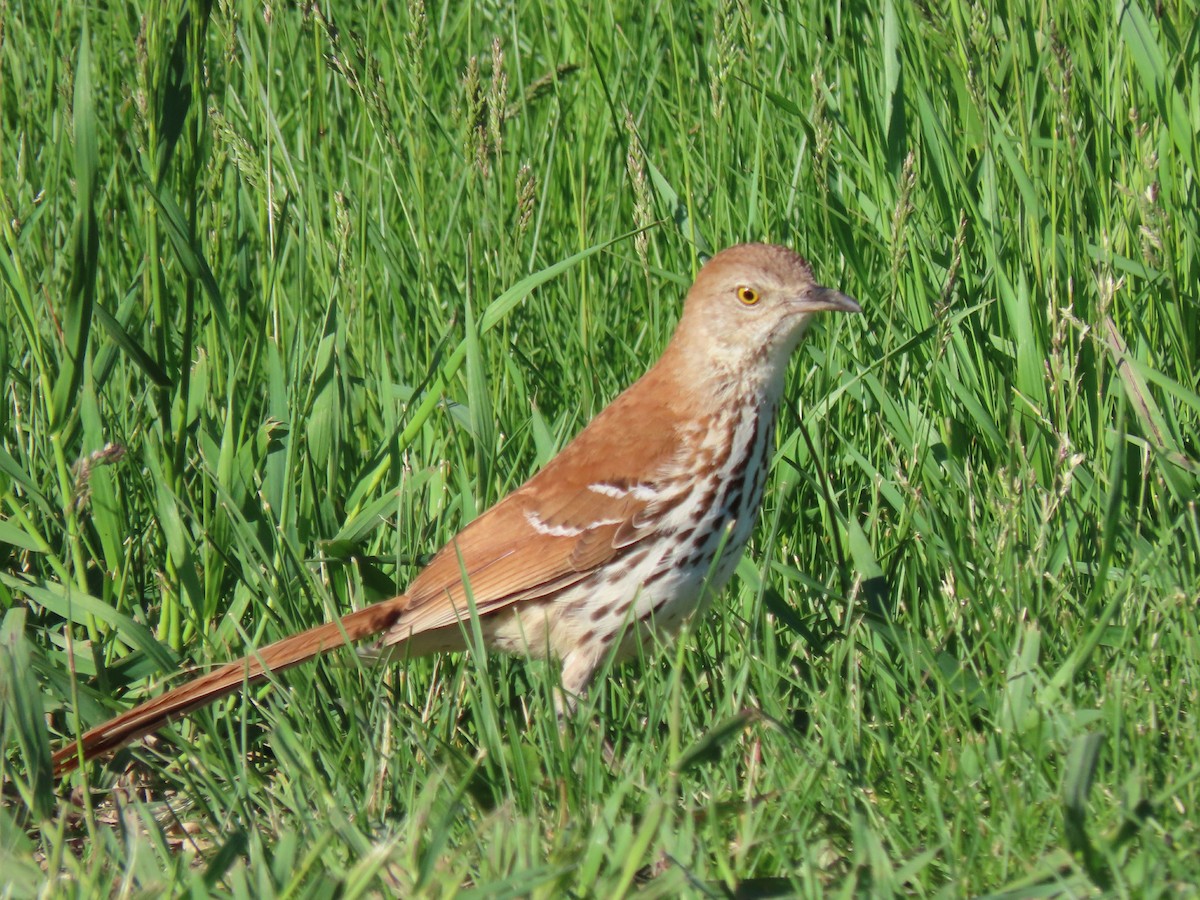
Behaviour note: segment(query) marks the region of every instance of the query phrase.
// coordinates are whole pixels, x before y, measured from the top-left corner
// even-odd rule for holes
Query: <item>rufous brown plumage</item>
[[[180,686],[90,730],[53,754],[56,774],[115,749],[229,693],[335,648],[374,637],[372,652],[402,658],[465,648],[472,608],[485,644],[493,649],[561,660],[563,693],[568,699],[584,691],[608,652],[627,657],[654,632],[669,633],[723,587],[746,544],[761,501],[787,362],[816,311],[860,311],[853,299],[816,284],[807,261],[785,247],[745,243],[718,253],[702,267],[687,297],[680,323],[657,364],[606,408],[537,474],[465,527],[430,562],[403,594],[279,641]]]

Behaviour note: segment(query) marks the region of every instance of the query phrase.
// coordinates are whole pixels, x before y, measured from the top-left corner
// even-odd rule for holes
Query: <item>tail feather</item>
[[[71,771],[80,764],[160,729],[170,721],[209,704],[244,687],[262,681],[270,672],[279,672],[314,658],[322,653],[382,632],[393,626],[408,604],[407,597],[401,596],[359,610],[340,619],[285,638],[201,677],[193,680],[87,731],[80,739],[61,748],[53,754],[52,761],[56,777]]]

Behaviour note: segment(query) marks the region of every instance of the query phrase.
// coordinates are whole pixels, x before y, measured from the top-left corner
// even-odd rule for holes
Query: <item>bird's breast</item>
[[[642,577],[636,607],[643,621],[653,619],[656,629],[673,630],[724,587],[741,556],[755,524],[764,489],[774,428],[775,410],[774,405],[742,403],[725,409],[704,422],[697,422],[686,439],[696,447],[694,468],[683,478],[690,484],[688,495],[662,524],[662,550]]]

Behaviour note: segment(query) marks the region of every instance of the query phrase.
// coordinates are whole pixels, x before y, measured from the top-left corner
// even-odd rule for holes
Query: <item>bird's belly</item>
[[[629,566],[599,570],[546,602],[514,604],[508,611],[480,619],[486,643],[498,651],[537,657],[565,658],[581,645],[611,645],[619,641],[618,658],[636,655],[639,645],[648,646],[654,634],[673,633],[702,605],[725,585],[743,549],[744,541],[736,547],[727,538],[725,552],[716,566],[710,565],[722,537],[714,528],[709,535],[697,535],[694,548],[682,561],[672,549],[664,548],[657,553],[632,553]]]
[[[555,655],[564,658],[579,644],[616,645],[615,657],[622,660],[637,655],[640,649],[650,649],[658,636],[674,634],[692,616],[706,607],[727,583],[743,552],[749,529],[724,521],[702,524],[686,543],[686,549],[673,548],[638,561],[622,579],[591,577],[554,605],[550,641]]]
[[[652,645],[656,636],[676,632],[687,619],[706,606],[728,582],[744,550],[754,524],[765,483],[767,450],[772,432],[773,408],[744,410],[740,419],[726,423],[725,454],[710,469],[698,474],[688,493],[697,503],[680,503],[660,524],[660,529],[575,584],[542,601],[514,603],[506,612],[486,617],[482,623],[488,645],[505,652],[566,659],[578,653],[581,647],[591,647],[596,656],[616,645],[616,657],[627,658]]]

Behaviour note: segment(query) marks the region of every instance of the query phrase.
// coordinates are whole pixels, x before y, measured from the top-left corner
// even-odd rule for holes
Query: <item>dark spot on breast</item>
[[[623,561],[626,566],[634,567],[641,563],[648,554],[649,549],[644,547],[629,554]]]
[[[622,568],[609,571],[604,580],[603,585],[610,588],[621,584],[629,579],[630,571],[623,566]]]
[[[611,613],[611,607],[604,605],[600,605],[592,610],[589,617],[592,622],[599,622]]]
[[[713,535],[716,533],[716,529],[711,528],[697,534],[688,545],[689,549],[693,553],[709,546],[712,542]]]
[[[675,563],[665,568],[660,568],[650,575],[643,583],[643,589],[651,587],[664,577],[677,571],[680,567],[679,563]]]

